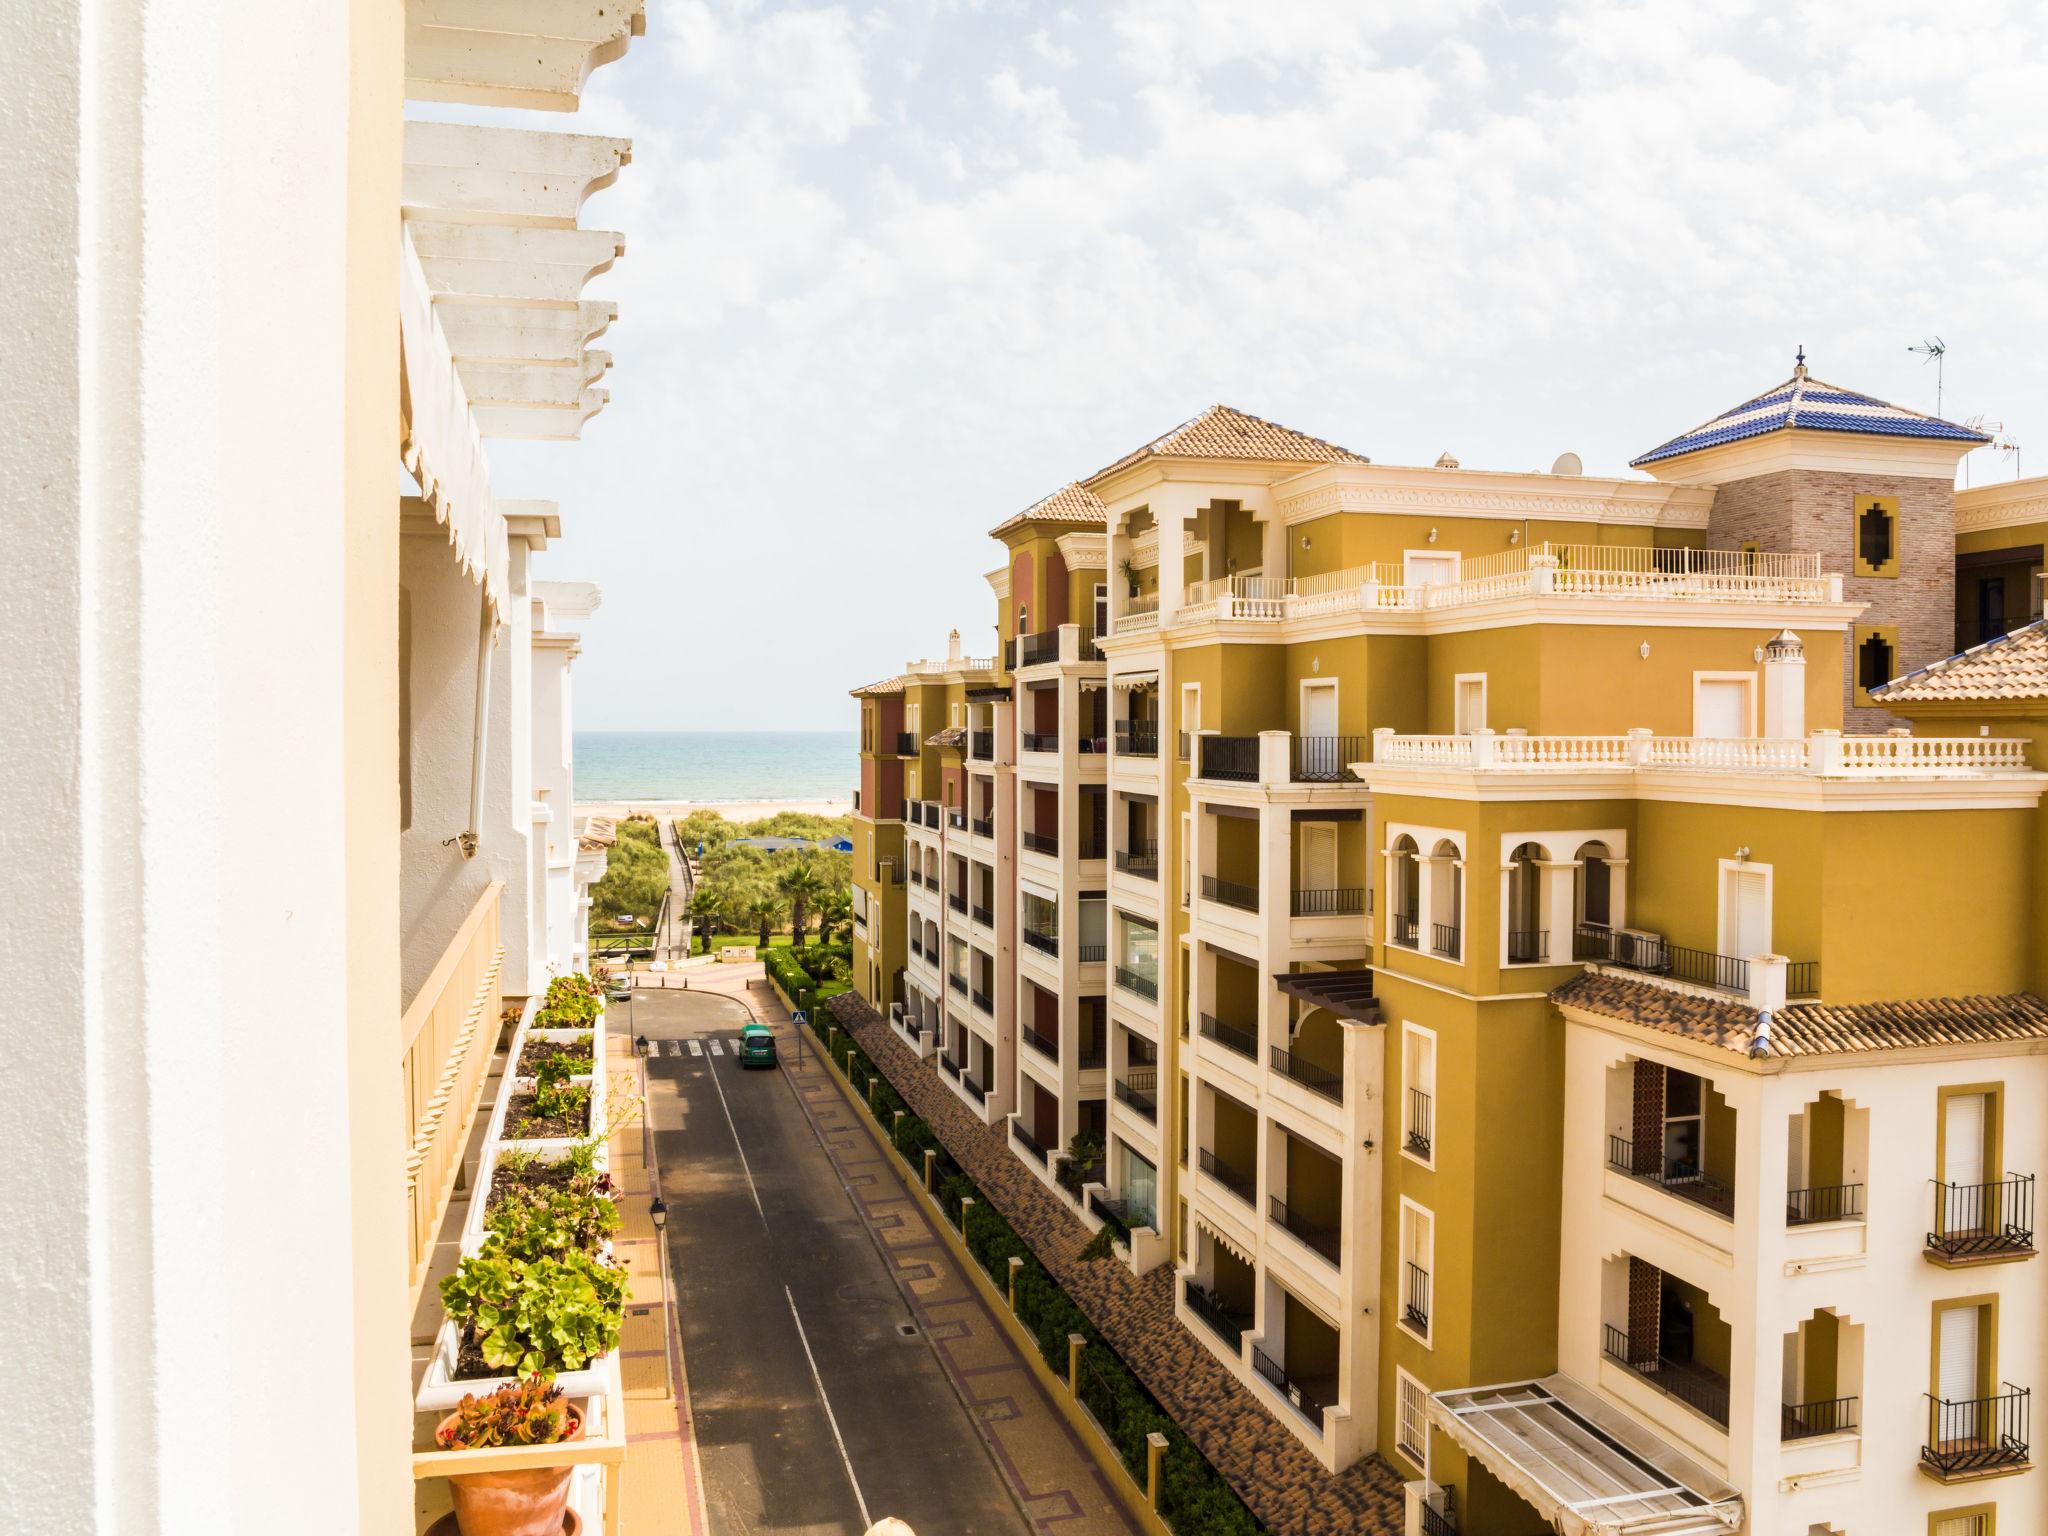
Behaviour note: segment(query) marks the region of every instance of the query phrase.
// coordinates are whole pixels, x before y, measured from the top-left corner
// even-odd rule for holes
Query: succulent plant
[[[463,1450],[551,1444],[570,1438],[577,1426],[564,1393],[545,1375],[536,1372],[485,1395],[467,1394],[436,1431],[436,1441],[443,1450]]]

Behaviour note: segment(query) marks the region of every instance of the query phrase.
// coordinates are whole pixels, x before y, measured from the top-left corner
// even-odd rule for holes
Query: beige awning
[[[1238,1242],[1218,1227],[1198,1210],[1191,1213],[1198,1227],[1237,1259],[1249,1266],[1256,1266],[1256,1256],[1248,1251]]]
[[[1724,1536],[1744,1523],[1741,1493],[1571,1378],[1560,1374],[1532,1381],[1438,1392],[1429,1402],[1429,1421],[1529,1504],[1563,1536]]]
[[[1113,687],[1119,691],[1133,691],[1144,688],[1158,686],[1159,674],[1156,669],[1142,672],[1119,674],[1111,680]]]

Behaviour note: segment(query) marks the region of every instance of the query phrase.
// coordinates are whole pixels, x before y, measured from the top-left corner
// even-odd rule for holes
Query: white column
[[[1576,882],[1579,865],[1575,860],[1541,862],[1545,909],[1544,919],[1547,924],[1547,954],[1552,964],[1572,963],[1576,915]]]
[[[1184,572],[1186,548],[1185,512],[1169,507],[1154,507],[1157,516],[1159,561],[1158,568],[1158,625],[1163,630],[1170,626],[1173,612],[1180,607],[1185,588]]]

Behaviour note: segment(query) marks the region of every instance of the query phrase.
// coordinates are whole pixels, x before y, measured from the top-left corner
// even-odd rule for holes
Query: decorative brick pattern
[[[1659,1347],[1662,1303],[1662,1273],[1657,1267],[1637,1257],[1630,1256],[1628,1276],[1628,1332],[1633,1362],[1651,1359]]]
[[[1863,625],[1897,625],[1899,638],[1894,674],[1910,672],[1950,655],[1954,648],[1955,505],[1952,478],[1862,474],[1796,469],[1727,482],[1717,488],[1707,535],[1710,548],[1735,548],[1750,540],[1766,550],[1818,550],[1825,570],[1842,572],[1845,599],[1870,605],[1857,621]],[[1899,514],[1896,536],[1899,575],[1892,577],[1856,577],[1854,512],[1857,496],[1897,497]],[[1905,723],[1885,710],[1853,707],[1853,655],[1845,658],[1843,681],[1844,730],[1878,731]]]
[[[1636,1149],[1661,1147],[1665,1107],[1665,1069],[1661,1064],[1638,1059],[1634,1064],[1632,1138]],[[1632,1164],[1632,1171],[1644,1171],[1639,1161]],[[1644,1155],[1638,1150],[1638,1160]]]
[[[938,1077],[930,1062],[920,1062],[862,997],[851,993],[831,999],[827,1007],[914,1110],[929,1123],[947,1149],[1162,1405],[1275,1536],[1331,1536],[1400,1533],[1404,1520],[1401,1478],[1379,1456],[1371,1455],[1338,1474],[1328,1472],[1294,1434],[1275,1419],[1246,1387],[1175,1319],[1173,1266],[1162,1265],[1141,1278],[1115,1259],[1082,1262],[1078,1255],[1093,1234],[1083,1221],[1005,1146],[1005,1132],[982,1123]]]

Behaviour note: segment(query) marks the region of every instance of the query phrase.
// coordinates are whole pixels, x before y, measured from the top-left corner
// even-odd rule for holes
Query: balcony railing
[[[1125,1076],[1114,1083],[1115,1097],[1147,1120],[1155,1120],[1157,1111],[1157,1067],[1129,1068]]]
[[[1406,1293],[1402,1305],[1402,1320],[1415,1330],[1425,1335],[1429,1332],[1431,1278],[1430,1271],[1409,1260],[1405,1265]]]
[[[1107,949],[1106,942],[1084,943],[1078,946],[1077,959],[1083,964],[1102,964],[1106,959]]]
[[[1021,931],[1025,945],[1057,958],[1059,946],[1057,934],[1026,928]]]
[[[967,995],[969,991],[968,983],[964,977],[958,975],[948,974],[948,984],[951,990],[963,996]]]
[[[971,994],[972,1006],[977,1010],[984,1013],[992,1013],[993,1009],[992,994],[987,991],[976,987]]]
[[[1125,1202],[1097,1189],[1089,1193],[1088,1200],[1089,1209],[1100,1218],[1113,1233],[1128,1246],[1131,1236],[1131,1220],[1128,1208]]]
[[[1296,917],[1344,916],[1361,915],[1365,909],[1366,891],[1364,887],[1335,887],[1331,888],[1295,889],[1292,893],[1291,914]]]
[[[1646,731],[1620,736],[1471,733],[1406,735],[1387,730],[1374,735],[1372,762],[1395,767],[1544,774],[1573,772],[1797,775],[1831,779],[1884,778],[1967,778],[2026,771],[2028,743],[2022,738],[1844,735],[1828,729],[1803,738],[1657,736]]]
[[[1113,970],[1117,986],[1149,1000],[1157,1000],[1157,981],[1155,975],[1146,975],[1120,965]]]
[[[1432,952],[1439,957],[1455,960],[1461,957],[1461,928],[1454,924],[1432,923]]]
[[[1097,1071],[1106,1069],[1107,1053],[1106,1038],[1098,1036],[1091,1040],[1084,1038],[1078,1050],[1075,1064],[1079,1071]]]
[[[1224,1023],[1210,1014],[1204,1013],[1200,1015],[1200,1031],[1203,1036],[1244,1057],[1256,1060],[1258,1040],[1255,1032]]]
[[[1026,1130],[1021,1121],[1012,1118],[1010,1122],[1011,1134],[1020,1146],[1042,1164],[1047,1163],[1047,1152],[1044,1146],[1033,1134]]]
[[[989,907],[977,904],[972,907],[970,915],[973,922],[979,925],[993,927],[993,913]]]
[[[1245,911],[1255,913],[1259,910],[1259,891],[1257,886],[1225,880],[1215,876],[1203,875],[1201,881],[1201,893],[1204,899]]]
[[[1050,855],[1057,855],[1059,845],[1057,835],[1028,831],[1021,833],[1021,843],[1027,850]]]
[[[1188,1310],[1203,1321],[1235,1354],[1240,1351],[1243,1333],[1254,1321],[1251,1316],[1232,1313],[1214,1294],[1199,1286],[1190,1278],[1183,1281],[1183,1292]]]
[[[1107,846],[1105,840],[1099,835],[1083,836],[1078,851],[1078,857],[1084,861],[1102,860],[1107,854]]]
[[[1109,748],[1109,740],[1106,735],[1083,732],[1077,740],[1077,751],[1083,755],[1107,755]]]
[[[948,1054],[943,1054],[938,1057],[939,1068],[947,1075],[956,1079],[961,1076],[961,1063]]]
[[[1657,1185],[1674,1195],[1731,1219],[1734,1213],[1734,1191],[1729,1185],[1690,1164],[1667,1159],[1660,1143],[1637,1143],[1623,1136],[1609,1135],[1609,1166],[1638,1180]]]
[[[973,836],[985,838],[993,837],[995,827],[994,816],[990,816],[971,821],[970,826],[970,831]]]
[[[1017,666],[1023,668],[1059,660],[1059,631],[1055,629],[1029,634],[1019,637],[1017,645]]]
[[[963,1075],[960,1080],[963,1088],[972,1099],[978,1104],[984,1103],[986,1096],[986,1087],[977,1081],[970,1075]]]
[[[1020,1022],[1018,1027],[1020,1035],[1024,1042],[1049,1059],[1056,1062],[1059,1058],[1059,1042],[1057,1036],[1045,1034],[1034,1027]]]
[[[1324,1410],[1328,1405],[1320,1390],[1307,1386],[1290,1375],[1256,1344],[1251,1347],[1251,1361],[1256,1372],[1293,1405],[1320,1431],[1322,1427]]]
[[[964,807],[950,807],[947,811],[947,821],[950,828],[957,831],[965,831],[967,826],[967,816]]]
[[[1339,1226],[1316,1221],[1293,1209],[1278,1197],[1269,1197],[1269,1213],[1272,1220],[1333,1265],[1341,1265],[1341,1231]]]
[[[1291,1080],[1339,1104],[1343,1102],[1342,1079],[1340,1075],[1312,1063],[1279,1047],[1271,1047],[1270,1058],[1273,1068]]]
[[[968,903],[964,894],[953,893],[948,895],[948,907],[956,913],[964,915],[968,912]]]
[[[1460,1536],[1452,1505],[1440,1509],[1425,1498],[1418,1502],[1421,1536]],[[1448,1500],[1451,1496],[1451,1489],[1444,1489],[1444,1497]]]
[[[1134,720],[1118,725],[1116,732],[1115,750],[1120,755],[1157,756],[1159,734],[1157,721]]]
[[[409,1121],[404,1159],[411,1287],[416,1291],[425,1280],[437,1233],[462,1166],[463,1152],[484,1090],[501,1025],[503,951],[501,937],[502,881],[486,885],[400,1019],[402,1098]]]
[[[1388,916],[1388,942],[1394,946],[1417,950],[1420,946],[1420,927],[1418,918],[1413,914],[1394,913]]]
[[[975,729],[969,733],[969,755],[973,760],[992,760],[994,755],[994,733],[992,729]]]
[[[2024,1174],[1985,1184],[1934,1184],[1934,1226],[1925,1239],[1928,1252],[1950,1260],[2031,1253],[2034,1248],[2034,1175]]]
[[[1257,783],[1259,776],[1259,741],[1257,737],[1204,735],[1196,737],[1200,753],[1196,776],[1207,780]]]
[[[896,755],[903,756],[917,756],[918,750],[914,733],[905,731],[897,735]]]
[[[1832,1434],[1855,1433],[1859,1428],[1859,1399],[1853,1396],[1809,1403],[1783,1406],[1781,1413],[1781,1440],[1788,1441]]]
[[[1430,1157],[1433,1144],[1433,1095],[1411,1087],[1408,1091],[1408,1123],[1405,1140],[1407,1148],[1426,1160]]]
[[[1698,1411],[1721,1427],[1727,1428],[1729,1393],[1727,1380],[1694,1362],[1678,1361],[1662,1354],[1657,1347],[1646,1340],[1638,1346],[1626,1331],[1603,1324],[1603,1348],[1605,1355],[1662,1393]]]
[[[1861,1220],[1863,1215],[1863,1186],[1859,1183],[1833,1186],[1822,1186],[1789,1191],[1787,1198],[1787,1226],[1796,1226],[1843,1220]]]
[[[1358,782],[1350,764],[1370,759],[1369,737],[1354,736],[1294,736],[1291,743],[1291,779],[1295,782]]]
[[[1118,870],[1143,878],[1156,880],[1158,876],[1158,857],[1156,840],[1145,840],[1115,852],[1115,866]]]
[[[1507,956],[1509,964],[1522,964],[1541,963],[1548,958],[1549,935],[1547,930],[1520,930],[1509,932],[1507,936]]]
[[[1922,1464],[1943,1477],[1979,1474],[2027,1464],[2030,1451],[2030,1391],[2007,1382],[1999,1395],[1952,1401],[1927,1394],[1928,1430],[1922,1453]]]
[[[1021,734],[1021,743],[1023,750],[1033,752],[1057,752],[1059,748],[1059,736],[1056,732],[1025,732]]]
[[[1204,1174],[1213,1178],[1240,1200],[1255,1207],[1257,1182],[1255,1174],[1248,1173],[1221,1159],[1210,1149],[1204,1148],[1199,1151],[1199,1166]]]

